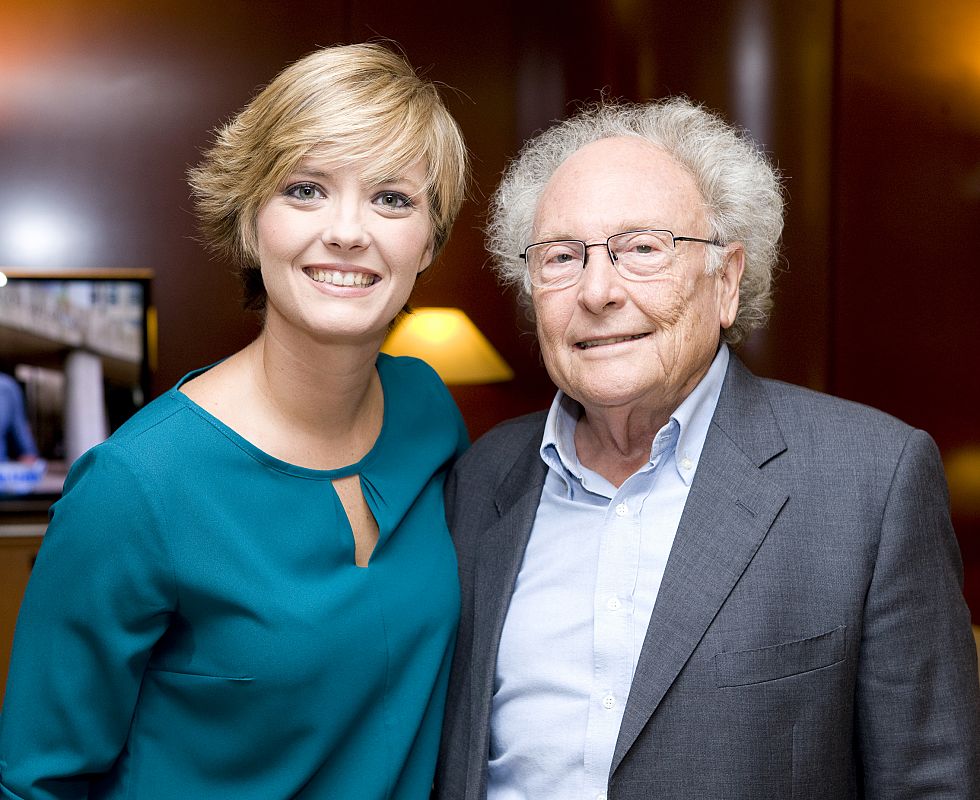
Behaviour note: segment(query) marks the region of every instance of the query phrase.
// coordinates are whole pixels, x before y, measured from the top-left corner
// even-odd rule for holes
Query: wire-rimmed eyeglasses
[[[676,242],[695,242],[721,247],[725,245],[717,241],[685,236],[675,236],[671,231],[646,229],[621,232],[608,237],[605,242],[589,243],[579,240],[559,240],[540,242],[529,245],[519,257],[528,264],[530,283],[537,288],[556,289],[565,288],[578,282],[587,264],[589,247],[605,247],[614,267],[623,278],[634,281],[647,281],[655,279],[669,269],[674,260]]]

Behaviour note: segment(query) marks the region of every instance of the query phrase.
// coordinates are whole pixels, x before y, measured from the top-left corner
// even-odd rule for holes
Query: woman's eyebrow
[[[292,169],[291,174],[293,175],[300,174],[321,179],[327,177],[329,173],[309,163],[301,161]]]
[[[373,185],[396,184],[409,184],[413,186],[420,186],[417,181],[405,175],[389,175],[370,182]]]

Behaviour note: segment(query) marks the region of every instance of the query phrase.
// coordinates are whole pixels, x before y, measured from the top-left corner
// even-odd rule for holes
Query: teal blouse
[[[459,603],[455,557],[444,519],[442,491],[446,470],[467,444],[464,424],[447,390],[428,366],[417,360],[379,355],[377,366],[384,392],[384,422],[375,446],[360,462],[340,470],[320,471],[285,464],[256,448],[174,388],[150,404],[74,465],[44,539],[20,612],[0,730],[0,793],[27,800],[78,798],[297,800],[427,799],[434,770]],[[367,568],[355,566],[352,531],[331,480],[356,473],[381,534]]]

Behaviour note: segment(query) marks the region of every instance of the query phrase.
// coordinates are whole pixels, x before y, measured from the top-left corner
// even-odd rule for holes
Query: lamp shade
[[[478,384],[506,381],[513,378],[513,372],[487,339],[463,311],[456,308],[420,307],[404,315],[389,334],[381,348],[382,352],[397,356],[406,355],[421,358],[431,365],[447,385]]]

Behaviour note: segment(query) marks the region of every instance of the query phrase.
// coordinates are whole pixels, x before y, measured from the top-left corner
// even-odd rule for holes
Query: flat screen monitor
[[[43,515],[62,492],[65,477],[73,462],[85,451],[104,439],[149,400],[156,342],[155,317],[151,299],[152,274],[151,270],[56,270],[0,268],[0,521],[13,515]]]

